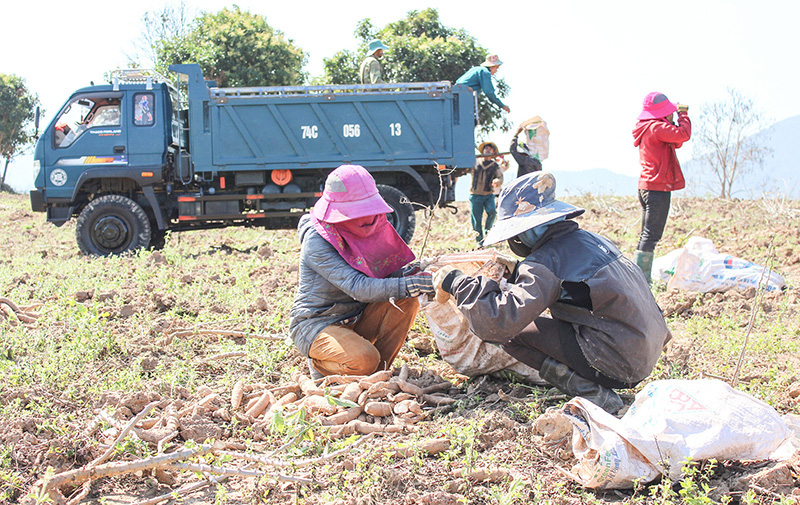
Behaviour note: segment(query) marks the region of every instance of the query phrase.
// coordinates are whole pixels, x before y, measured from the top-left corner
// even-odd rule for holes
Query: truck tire
[[[389,222],[396,230],[398,234],[406,243],[410,243],[415,231],[415,214],[413,206],[404,193],[393,187],[379,184],[377,187],[381,196],[394,211],[386,215]]]
[[[105,256],[113,255],[148,247],[151,237],[151,227],[147,216],[141,206],[129,198],[117,195],[106,195],[91,201],[82,211],[77,219],[76,230],[76,238],[80,250],[84,255]]]

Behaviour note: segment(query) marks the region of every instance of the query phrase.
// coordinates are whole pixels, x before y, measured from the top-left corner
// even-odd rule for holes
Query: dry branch
[[[124,440],[127,435],[135,426],[140,420],[147,416],[150,412],[159,402],[152,402],[145,406],[122,430],[108,449],[100,456],[88,464],[87,467],[90,468],[100,464],[105,461],[112,455],[115,450],[117,445]]]
[[[114,462],[92,467],[88,466],[54,475],[43,483],[45,492],[69,484],[112,476],[146,470],[167,465],[188,458],[208,453],[213,450],[213,446],[205,444],[194,448],[163,455],[156,456],[132,462]]]
[[[232,451],[216,451],[220,455],[226,455],[235,458],[243,459],[247,461],[264,464],[277,467],[295,467],[299,468],[307,466],[338,457],[361,445],[365,442],[372,439],[374,435],[368,435],[363,437],[346,447],[328,454],[315,458],[309,458],[292,461],[287,461],[274,458]]]
[[[9,299],[4,297],[0,297],[0,305],[6,305],[12,312],[18,320],[24,323],[34,323],[39,316],[38,314],[32,312],[28,312],[24,310],[17,305]],[[0,314],[7,317],[6,313],[0,306]]]
[[[276,334],[269,335],[250,333],[232,330],[218,329],[194,329],[192,330],[181,330],[167,333],[167,336],[171,338],[180,337],[187,337],[203,335],[212,335],[232,337],[251,338],[273,341],[283,341],[286,337]]]
[[[169,470],[190,471],[195,472],[208,473],[216,475],[254,477],[261,477],[265,475],[265,472],[252,470],[247,470],[235,468],[219,467],[208,465],[192,463],[172,463],[160,467]]]
[[[163,501],[172,500],[180,497],[200,490],[212,484],[211,480],[205,480],[182,487],[176,490],[144,501],[138,502],[131,505],[155,505]],[[227,480],[227,478],[223,478],[218,482],[223,482]]]
[[[243,357],[247,356],[247,351],[234,351],[232,352],[221,353],[209,356],[201,360],[202,363],[209,363],[230,358],[239,357]]]

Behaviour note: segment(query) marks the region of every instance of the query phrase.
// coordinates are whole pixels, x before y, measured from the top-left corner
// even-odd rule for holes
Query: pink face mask
[[[373,278],[384,278],[415,259],[414,254],[387,220],[386,215],[382,213],[377,215],[362,217],[336,223],[320,221],[312,213],[312,222],[317,232],[336,249],[345,261],[357,270]]]

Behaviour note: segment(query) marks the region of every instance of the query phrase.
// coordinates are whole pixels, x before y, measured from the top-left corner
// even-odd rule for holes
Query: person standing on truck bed
[[[481,65],[472,67],[465,73],[457,79],[456,84],[463,84],[469,87],[475,92],[483,91],[489,100],[508,113],[511,109],[501,101],[496,95],[492,81],[492,77],[497,71],[502,62],[497,55],[488,55],[485,60]]]
[[[301,243],[298,288],[290,314],[290,333],[299,351],[308,358],[311,375],[317,378],[321,375],[369,375],[379,369],[389,369],[402,346],[419,310],[418,295],[433,293],[431,273],[423,272],[412,262],[416,257],[385,217],[393,209],[380,196],[374,180],[367,170],[357,165],[343,165],[332,172],[327,178],[322,196],[309,213],[300,219],[298,230]]]
[[[376,84],[385,82],[383,78],[381,65],[379,60],[383,55],[383,51],[390,49],[379,40],[375,39],[368,44],[368,51],[369,55],[364,59],[360,67],[360,79],[362,84]]]
[[[508,167],[508,160],[498,161],[498,147],[492,142],[484,142],[479,145],[479,150],[483,156],[476,164],[474,168],[469,170],[472,174],[472,183],[470,189],[470,210],[472,227],[476,234],[476,241],[479,246],[483,246],[484,236],[484,230],[488,231],[493,225],[497,215],[495,196],[495,190],[502,185],[503,174]],[[486,215],[485,228],[484,228],[483,217],[484,211]]]

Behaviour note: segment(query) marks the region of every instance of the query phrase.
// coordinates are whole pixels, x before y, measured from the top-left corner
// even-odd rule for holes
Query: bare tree
[[[764,116],[756,109],[752,100],[734,89],[729,88],[727,100],[702,105],[693,137],[695,152],[699,152],[698,159],[702,160],[714,174],[719,184],[719,197],[724,198],[731,198],[733,185],[743,175],[762,168],[764,159],[771,153],[771,149],[763,144],[767,138],[757,134],[766,128]]]
[[[185,0],[180,0],[179,3],[168,4],[159,10],[145,12],[142,18],[142,28],[140,36],[133,43],[135,53],[126,55],[134,66],[145,66],[149,68],[155,68],[158,58],[158,49],[166,41],[186,38],[194,29],[198,11],[188,6]]]

